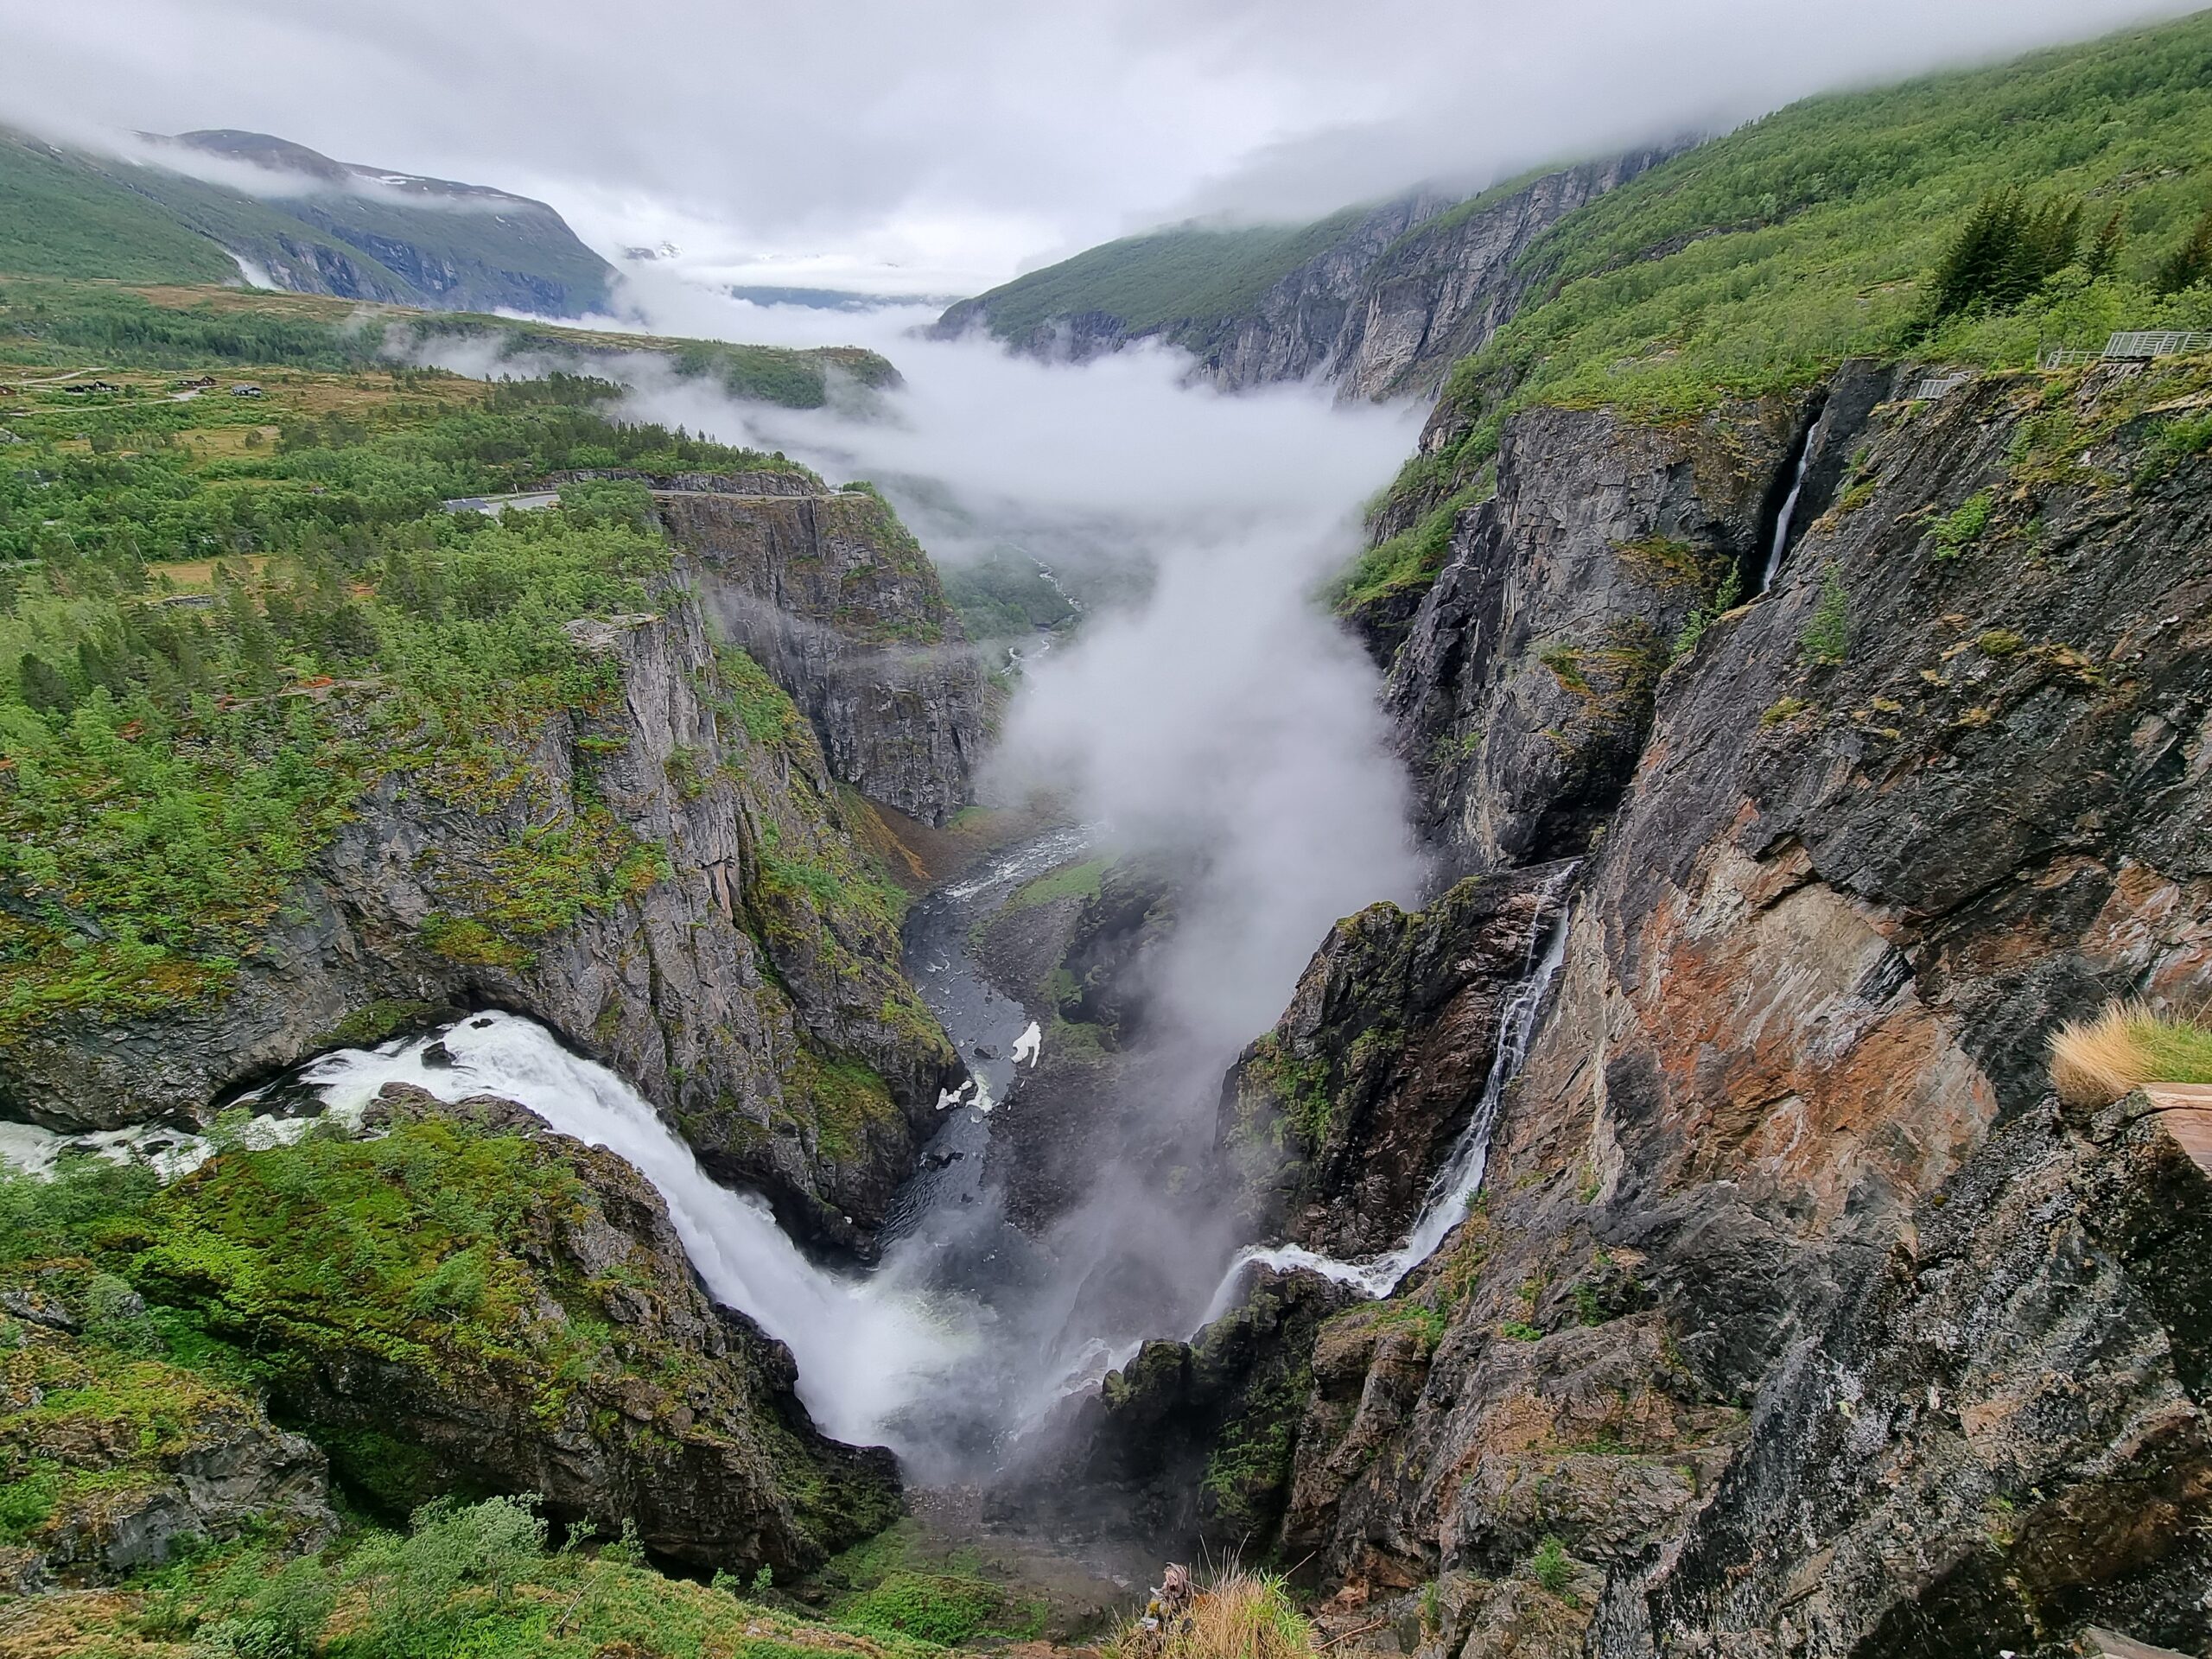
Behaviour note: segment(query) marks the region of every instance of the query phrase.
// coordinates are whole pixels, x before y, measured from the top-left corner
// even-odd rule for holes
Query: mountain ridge
[[[203,282],[244,278],[295,291],[453,310],[512,309],[573,317],[605,306],[615,273],[547,204],[493,188],[338,162],[289,140],[238,130],[208,129],[168,138],[146,134],[147,160],[103,155],[0,127],[0,273],[27,276],[118,276],[149,281]],[[267,193],[203,176],[207,160],[265,175]],[[311,188],[286,194],[295,179]]]

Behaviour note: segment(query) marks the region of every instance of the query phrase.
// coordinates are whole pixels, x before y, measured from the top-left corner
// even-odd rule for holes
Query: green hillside
[[[27,369],[287,367],[327,371],[381,366],[395,338],[432,358],[442,342],[493,346],[498,360],[514,360],[517,378],[530,378],[549,363],[576,372],[609,365],[614,359],[642,353],[664,358],[679,378],[709,380],[736,398],[814,409],[827,404],[833,373],[871,390],[898,385],[898,371],[879,353],[858,347],[774,347],[568,327],[493,315],[365,305],[331,297],[184,285],[134,287],[0,276],[0,374],[13,378],[10,364]],[[372,329],[359,326],[365,315],[384,326]]]
[[[2170,25],[2037,54],[1996,68],[1924,78],[1891,90],[1810,99],[1682,156],[1569,217],[1531,249],[1527,263],[1553,272],[1551,296],[1516,317],[1487,350],[1459,365],[1447,396],[1485,410],[1507,399],[1617,403],[1662,411],[1706,404],[1719,396],[1808,383],[1849,353],[1920,352],[1933,359],[1993,365],[2027,365],[2043,342],[2091,346],[2120,326],[2203,325],[2212,295],[2158,293],[2159,270],[2212,204],[2212,11]],[[1981,306],[1936,321],[1927,282],[1985,196],[2012,187],[2035,201],[2082,201],[2075,257],[2016,305]],[[2094,236],[2115,213],[2122,241],[2109,270],[2092,270]]]
[[[0,273],[79,277],[111,277],[124,281],[205,283],[236,278],[237,266],[224,251],[149,199],[71,154],[0,128]]]
[[[1175,323],[1204,328],[1245,314],[1274,283],[1340,239],[1370,210],[1356,207],[1308,225],[1224,227],[1189,225],[1122,238],[1017,279],[947,311],[944,326],[955,328],[980,315],[994,336],[1019,339],[1058,317],[1094,313],[1114,316],[1133,334]]]
[[[236,161],[280,165],[327,183],[311,195],[265,199],[164,168],[70,150],[0,128],[0,273],[193,283],[237,279],[236,254],[293,290],[452,309],[513,308],[575,315],[603,304],[613,272],[546,205],[473,186],[409,178],[401,185],[258,134],[211,133],[177,144],[181,161],[203,149]]]
[[[2176,253],[2206,229],[2212,204],[2212,14],[2036,54],[1997,67],[1928,77],[1888,89],[1809,99],[1677,157],[1569,216],[1529,247],[1521,269],[1543,279],[1542,295],[1451,373],[1439,410],[1451,442],[1410,462],[1381,505],[1383,522],[1412,526],[1370,554],[1351,577],[1350,600],[1424,578],[1441,553],[1452,510],[1479,493],[1505,416],[1529,403],[1616,406],[1645,419],[1681,418],[1727,397],[1808,386],[1850,355],[1904,356],[1982,367],[2029,367],[2045,344],[2094,348],[2118,328],[2212,327],[2212,286],[2166,281]],[[2071,218],[2070,250],[2009,291],[1939,316],[1933,278],[1987,199],[2017,190],[2023,212]]]

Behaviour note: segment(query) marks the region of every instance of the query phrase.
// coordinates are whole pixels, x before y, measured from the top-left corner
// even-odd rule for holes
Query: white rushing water
[[[897,1413],[930,1383],[956,1369],[969,1344],[974,1310],[950,1298],[918,1296],[884,1277],[850,1280],[811,1263],[783,1232],[765,1200],[716,1184],[648,1103],[610,1070],[569,1052],[543,1028],[518,1015],[476,1014],[435,1037],[327,1055],[303,1073],[336,1110],[357,1112],[389,1081],[412,1084],[446,1101],[490,1093],[525,1104],[556,1130],[624,1156],[660,1192],[692,1262],[717,1300],[745,1313],[791,1348],[798,1364],[799,1395],[824,1431],[847,1442],[899,1444]],[[437,1064],[434,1042],[452,1056],[452,1064]]]
[[[1768,558],[1761,580],[1759,592],[1764,593],[1771,588],[1786,553],[1794,518],[1809,473],[1818,423],[1808,429],[1799,452],[1792,484],[1778,514]]]
[[[1504,1088],[1516,1073],[1530,1043],[1539,1013],[1565,957],[1570,913],[1563,909],[1548,929],[1530,939],[1530,963],[1501,1015],[1497,1046],[1484,1088],[1451,1158],[1433,1179],[1421,1211],[1402,1246],[1372,1260],[1346,1261],[1295,1245],[1249,1248],[1236,1255],[1207,1308],[1201,1326],[1231,1310],[1248,1268],[1306,1269],[1376,1298],[1389,1296],[1407,1275],[1427,1259],[1465,1216],[1484,1177],[1490,1145]],[[1573,874],[1572,867],[1555,879],[1547,892],[1547,902]]]

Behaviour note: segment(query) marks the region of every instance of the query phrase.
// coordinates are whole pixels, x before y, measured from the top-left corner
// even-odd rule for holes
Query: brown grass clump
[[[2156,1013],[2140,1000],[2114,1002],[2093,1020],[2065,1024],[2050,1039],[2050,1076],[2063,1102],[2078,1108],[2102,1107],[2149,1082],[2212,1084],[2212,1031],[2190,1021]]]
[[[1108,1650],[1117,1659],[1306,1659],[1316,1651],[1312,1626],[1291,1600],[1282,1577],[1231,1566],[1220,1571],[1179,1611],[1170,1607],[1156,1629],[1146,1629],[1147,1620],[1135,1621],[1121,1633]]]

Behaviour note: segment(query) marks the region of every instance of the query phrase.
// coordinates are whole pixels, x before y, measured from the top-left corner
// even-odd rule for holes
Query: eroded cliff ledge
[[[830,774],[867,797],[935,825],[972,801],[971,777],[984,746],[985,677],[925,552],[883,499],[866,486],[830,491],[806,474],[778,473],[656,480],[658,512],[673,543],[693,556],[700,600],[728,639],[749,652],[796,700],[818,734]]]

